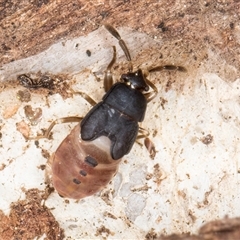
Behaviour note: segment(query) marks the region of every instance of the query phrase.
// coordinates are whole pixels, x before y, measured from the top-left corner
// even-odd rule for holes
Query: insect
[[[44,75],[37,79],[34,79],[29,76],[25,74],[22,74],[17,77],[18,81],[19,79],[20,84],[27,88],[45,88],[52,89],[53,87],[54,82],[52,78],[46,75]]]
[[[146,130],[139,127],[139,122],[143,121],[148,103],[157,95],[158,91],[154,84],[149,81],[141,69],[134,71],[130,54],[126,45],[115,28],[107,24],[104,26],[114,37],[118,39],[120,46],[124,52],[129,64],[127,73],[122,74],[120,81],[114,84],[111,69],[116,60],[116,49],[114,45],[113,50],[113,57],[109,64],[105,73],[104,82],[104,88],[106,92],[101,101],[97,103],[84,93],[80,93],[93,107],[84,118],[76,117],[68,117],[55,120],[49,127],[43,137],[49,138],[51,130],[56,124],[76,121],[80,121],[77,125],[63,141],[57,149],[53,157],[52,164],[52,181],[55,188],[60,196],[76,199],[80,199],[94,194],[106,186],[115,175],[122,157],[129,153],[136,139],[147,137]],[[147,71],[176,70],[184,71],[183,67],[169,65],[165,66],[157,66]],[[148,139],[147,144],[150,152],[155,151]]]

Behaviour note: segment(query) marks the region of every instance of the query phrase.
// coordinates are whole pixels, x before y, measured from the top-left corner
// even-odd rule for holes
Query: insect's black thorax
[[[137,122],[140,122],[144,120],[147,104],[146,98],[144,96],[141,92],[135,89],[133,89],[123,83],[116,83],[105,95],[103,98],[103,102],[108,105],[117,110],[123,114],[128,116]]]
[[[138,132],[139,127],[137,123],[143,121],[146,109],[147,103],[146,99],[143,94],[139,91],[131,88],[123,83],[115,83],[112,87],[104,96],[102,101],[95,105],[83,119],[81,123],[81,138],[85,141],[91,141],[101,136],[107,136],[111,141],[111,154],[112,158],[116,160],[121,158],[130,151],[136,139]]]

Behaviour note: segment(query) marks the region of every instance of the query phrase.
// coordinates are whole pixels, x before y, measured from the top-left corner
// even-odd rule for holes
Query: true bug
[[[39,137],[49,137],[51,131],[55,124],[76,121],[80,122],[63,141],[57,149],[53,157],[52,164],[52,181],[55,188],[61,196],[71,198],[78,199],[89,196],[99,191],[106,186],[116,173],[121,159],[124,155],[128,154],[137,138],[146,137],[143,129],[139,128],[138,123],[143,121],[147,105],[158,93],[157,89],[146,77],[141,69],[133,70],[131,58],[129,51],[126,45],[115,28],[107,24],[104,26],[113,36],[119,40],[119,44],[124,52],[129,64],[128,71],[126,74],[122,74],[120,81],[113,84],[111,69],[116,60],[116,48],[113,46],[113,57],[106,70],[104,80],[104,88],[106,93],[103,97],[101,102],[97,103],[84,93],[80,93],[93,107],[84,118],[72,117],[62,118],[54,121],[43,136]],[[148,72],[165,70],[176,70],[185,71],[183,67],[168,65],[151,68]],[[148,139],[147,147],[151,146]],[[148,150],[152,153],[154,147]]]

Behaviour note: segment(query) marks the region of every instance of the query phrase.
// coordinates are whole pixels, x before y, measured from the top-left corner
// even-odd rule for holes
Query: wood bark
[[[215,50],[220,52],[222,56],[229,63],[238,68],[240,65],[239,37],[240,33],[239,24],[240,16],[239,12],[240,2],[236,0],[211,2],[212,1],[190,1],[186,0],[182,1],[166,0],[161,1],[155,0],[140,1],[134,0],[100,0],[96,1],[76,0],[31,0],[29,1],[5,0],[0,1],[0,66],[9,62],[36,54],[46,49],[51,45],[63,39],[70,39],[84,35],[96,29],[101,25],[107,22],[117,27],[122,26],[127,26],[141,32],[145,32],[151,36],[157,38],[161,38],[167,41],[181,39],[186,42],[193,42],[207,44]]]

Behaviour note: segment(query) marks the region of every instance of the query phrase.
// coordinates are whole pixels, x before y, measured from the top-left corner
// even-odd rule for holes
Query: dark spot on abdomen
[[[88,156],[87,156],[84,161],[85,161],[85,164],[86,162],[89,166],[94,167],[96,167],[98,165],[98,161],[97,163],[96,159],[92,158],[94,157]]]
[[[84,170],[80,170],[79,174],[83,176],[86,176],[87,174],[88,173]]]
[[[73,181],[75,184],[80,184],[81,183],[78,179],[74,178]]]

